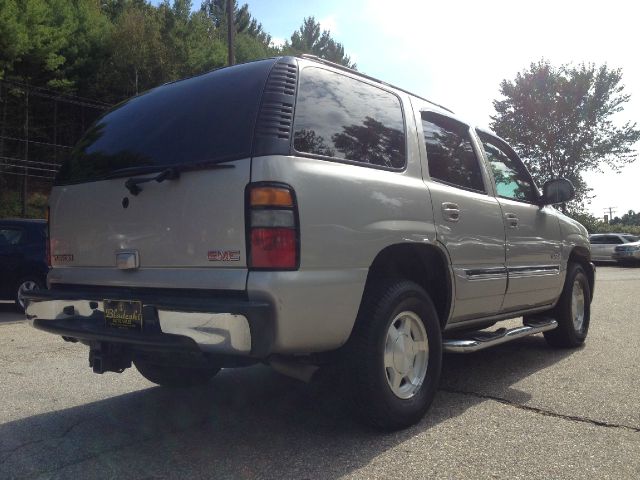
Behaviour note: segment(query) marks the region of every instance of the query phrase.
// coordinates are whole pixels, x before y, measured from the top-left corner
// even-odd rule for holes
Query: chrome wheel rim
[[[429,354],[427,333],[422,321],[416,313],[408,311],[403,311],[394,317],[389,327],[385,343],[384,358],[384,364],[385,376],[389,386],[394,394],[401,399],[407,399],[413,397],[423,384],[427,371]]]
[[[19,306],[23,309],[25,308],[25,302],[24,295],[30,291],[37,290],[38,286],[36,282],[28,280],[19,285],[17,296]]]
[[[583,286],[580,281],[576,279],[573,284],[571,306],[571,313],[573,321],[574,329],[578,332],[582,331],[584,323],[585,311],[585,298]]]

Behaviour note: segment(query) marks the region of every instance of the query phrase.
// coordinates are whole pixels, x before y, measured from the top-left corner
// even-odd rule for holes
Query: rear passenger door
[[[453,267],[456,291],[452,322],[494,314],[500,311],[506,289],[507,279],[505,264],[505,234],[500,207],[491,190],[488,175],[478,154],[480,148],[467,125],[440,113],[429,111],[421,111],[421,121],[428,171],[424,176],[431,194],[437,237],[447,250]]]
[[[501,139],[483,132],[478,132],[494,181],[498,200],[502,208],[507,242],[506,255],[508,274],[508,287],[502,310],[507,311],[545,305],[553,302],[560,292],[562,279],[560,273],[561,251],[562,242],[558,217],[552,206],[539,206],[537,188],[525,167],[512,149]]]

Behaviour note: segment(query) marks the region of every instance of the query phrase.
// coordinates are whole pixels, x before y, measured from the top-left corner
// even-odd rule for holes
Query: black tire
[[[34,288],[30,288],[27,290],[38,290],[43,289],[45,284],[42,279],[40,279],[34,276],[27,276],[20,279],[17,283],[15,287],[15,296],[14,300],[17,308],[21,313],[25,311],[23,300],[21,297],[23,290],[24,286],[28,284],[36,286]]]
[[[345,385],[349,392],[354,412],[362,421],[377,428],[391,430],[407,427],[416,423],[425,415],[435,396],[439,384],[442,362],[442,337],[438,316],[432,301],[426,292],[414,282],[403,280],[382,280],[369,287],[365,293],[351,338],[347,347]],[[416,314],[426,331],[428,348],[426,373],[423,381],[411,398],[402,399],[394,393],[387,378],[388,372],[384,362],[385,345],[387,341],[387,333],[396,316],[406,311]]]
[[[164,365],[141,359],[135,359],[134,364],[141,375],[151,382],[161,386],[175,388],[181,388],[195,386],[205,384],[220,371],[220,368],[214,367],[205,368],[203,367],[189,367]]]
[[[575,348],[581,346],[584,342],[587,336],[590,322],[590,313],[591,291],[587,276],[582,266],[576,263],[569,263],[567,269],[567,273],[564,287],[560,298],[556,306],[552,312],[552,317],[556,319],[558,323],[558,328],[545,332],[544,336],[549,345],[560,348]],[[582,323],[580,328],[576,328],[574,324],[574,316],[572,312],[572,300],[574,285],[576,282],[580,285],[584,299],[584,314]]]

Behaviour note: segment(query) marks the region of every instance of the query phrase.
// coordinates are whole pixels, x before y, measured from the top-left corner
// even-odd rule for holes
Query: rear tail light
[[[48,267],[51,267],[51,249],[50,226],[50,208],[51,207],[47,206],[45,217],[47,226],[46,227],[46,241],[45,245],[46,255],[46,259]]]
[[[294,270],[298,268],[299,262],[299,228],[297,210],[294,193],[289,186],[277,184],[253,184],[248,187],[247,204],[248,253],[249,267],[254,269],[277,270]]]

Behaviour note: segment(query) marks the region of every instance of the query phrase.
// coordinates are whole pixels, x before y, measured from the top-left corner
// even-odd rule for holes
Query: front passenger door
[[[504,312],[549,304],[554,301],[561,289],[562,278],[560,272],[562,242],[559,221],[556,211],[550,206],[539,207],[537,189],[531,177],[521,161],[510,147],[500,139],[484,132],[477,132],[484,148],[485,154],[495,181],[496,192],[502,211],[506,235],[506,262],[508,274],[508,287],[502,308]]]

